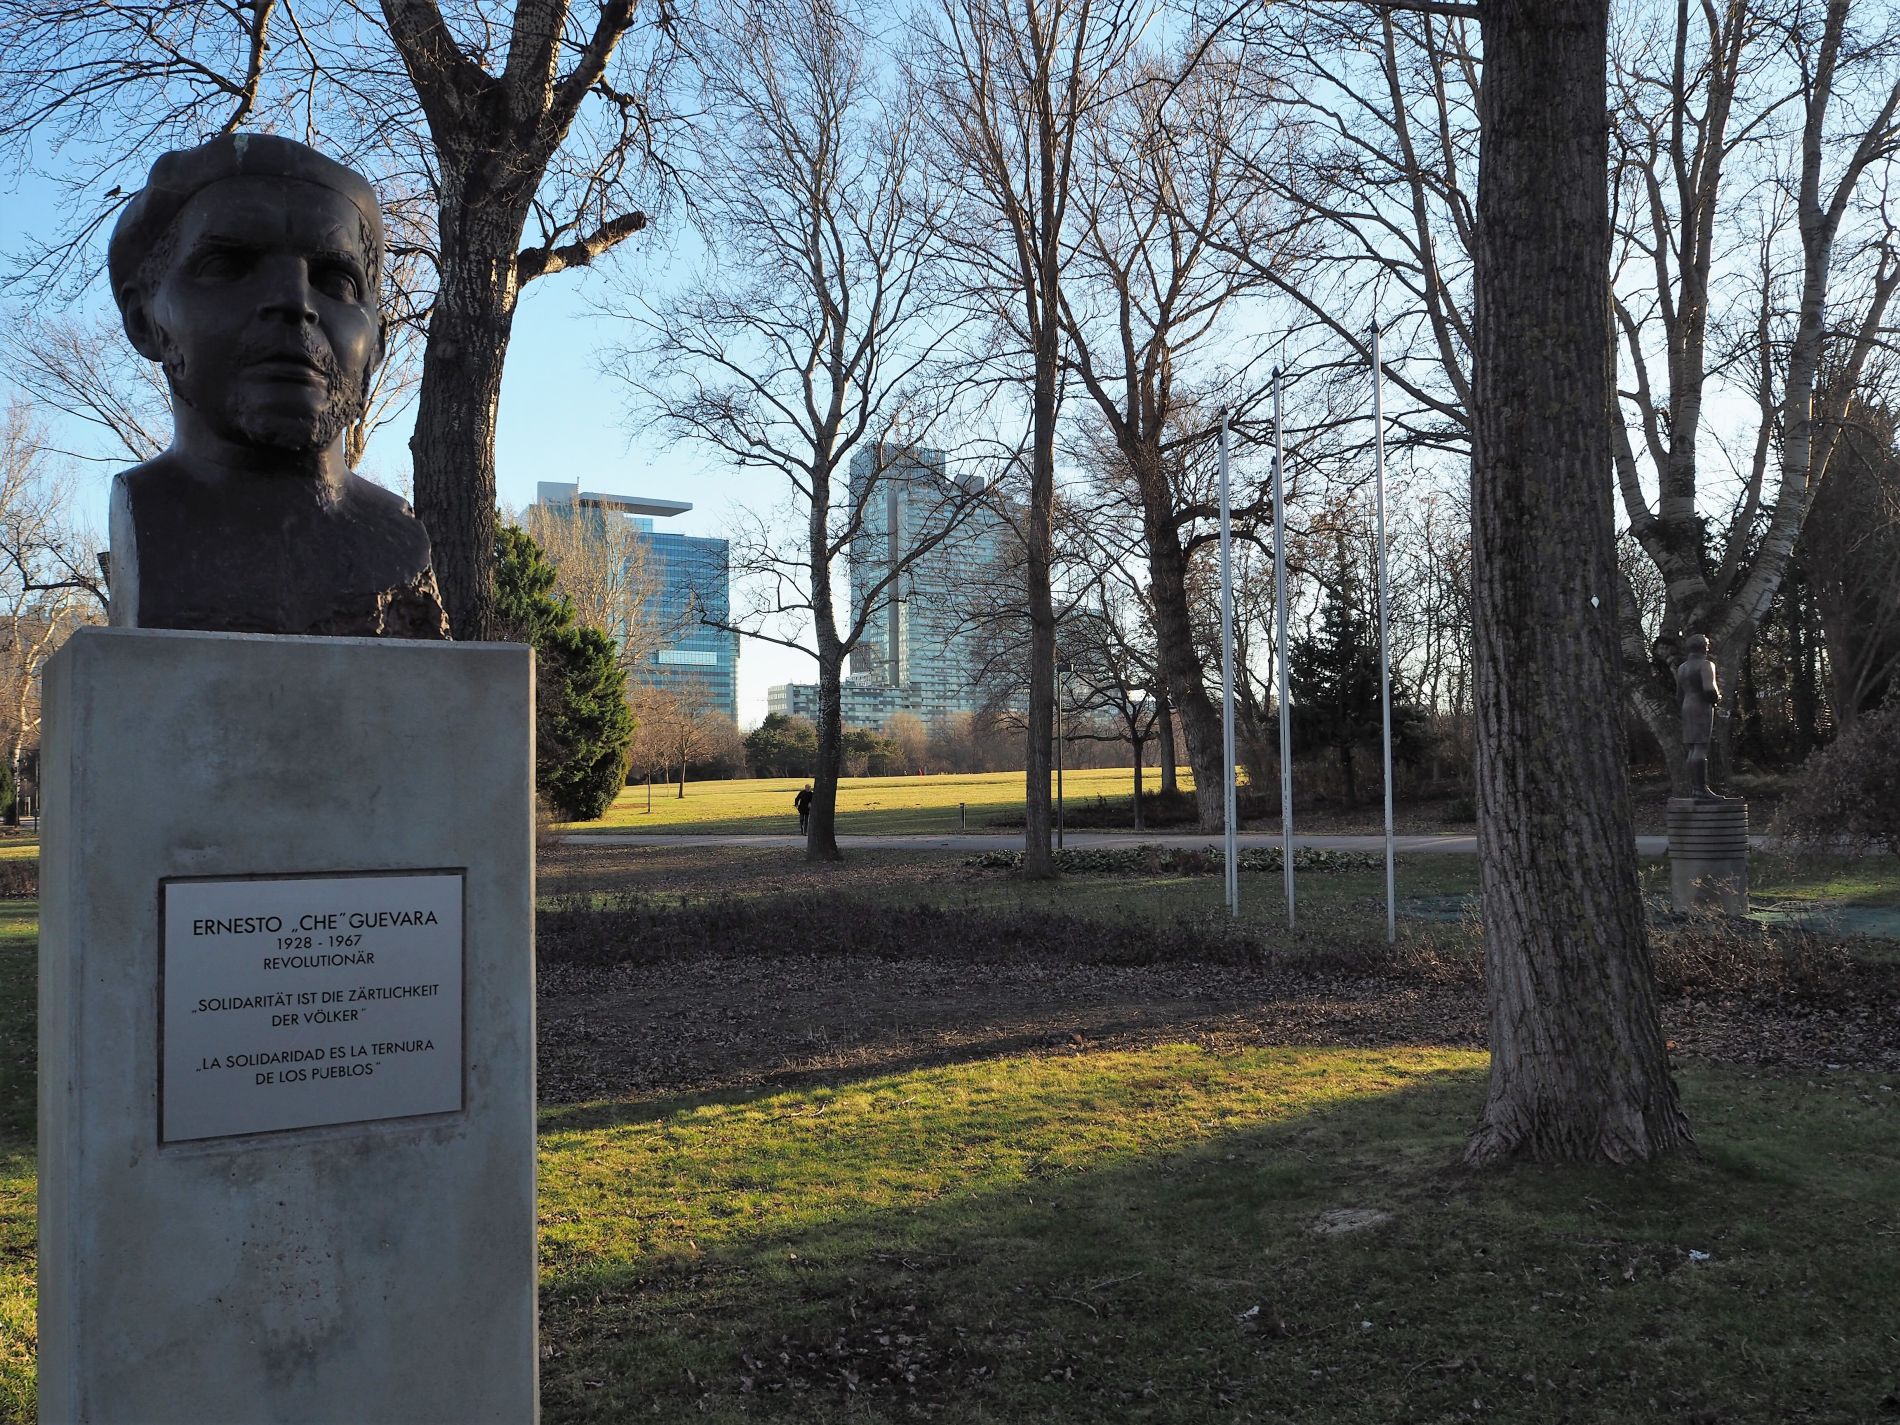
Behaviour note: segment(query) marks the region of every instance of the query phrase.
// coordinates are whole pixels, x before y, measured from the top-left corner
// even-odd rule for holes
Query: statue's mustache
[[[318,335],[306,328],[298,328],[291,340],[249,341],[241,346],[238,353],[240,366],[245,367],[271,362],[291,361],[306,362],[322,377],[331,391],[336,392],[342,388],[343,374],[340,363]]]

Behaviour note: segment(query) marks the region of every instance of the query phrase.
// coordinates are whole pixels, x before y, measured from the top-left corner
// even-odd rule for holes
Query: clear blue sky
[[[769,508],[783,497],[771,478],[738,472],[691,446],[669,442],[657,429],[634,429],[629,423],[626,387],[604,372],[603,350],[617,340],[613,321],[597,314],[588,296],[617,277],[666,281],[664,244],[640,234],[600,273],[557,274],[528,285],[518,310],[500,405],[497,440],[498,493],[502,503],[517,509],[534,500],[537,481],[578,481],[587,488],[692,501],[694,509],[665,526],[682,533],[723,536],[739,510],[752,503]],[[764,717],[766,687],[815,677],[812,660],[769,644],[744,640],[740,664],[739,709],[742,727]],[[45,186],[28,177],[15,187],[0,190],[0,251],[11,253],[54,230],[57,220]],[[406,415],[379,432],[364,461],[366,472],[387,479],[407,469],[410,422]],[[111,463],[79,466],[84,515],[102,532]],[[108,443],[70,425],[59,432],[72,448],[107,453]],[[108,302],[102,285],[88,297],[90,311]],[[0,371],[0,395],[12,393]]]

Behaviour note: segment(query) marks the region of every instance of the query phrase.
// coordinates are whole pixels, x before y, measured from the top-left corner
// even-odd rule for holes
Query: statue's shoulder
[[[355,504],[362,515],[372,518],[415,519],[413,507],[401,495],[351,471],[347,478],[346,499]]]
[[[404,563],[420,570],[429,567],[432,561],[431,541],[428,532],[407,500],[397,493],[352,472],[348,477],[340,512],[344,514],[346,524],[363,532],[382,547],[399,551]]]
[[[143,463],[118,472],[114,477],[114,488],[136,500],[153,493],[164,494],[174,493],[180,485],[193,483],[189,474],[171,452],[167,451]]]

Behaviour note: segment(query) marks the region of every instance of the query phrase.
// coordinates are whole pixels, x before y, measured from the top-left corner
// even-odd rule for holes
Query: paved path
[[[571,834],[562,838],[565,844],[577,846],[729,846],[794,848],[804,843],[797,835],[739,834],[676,834],[600,832]],[[1021,849],[1023,841],[1020,835],[973,834],[929,835],[844,835],[837,837],[841,849],[891,849],[969,853],[1001,849]],[[1218,848],[1222,842],[1218,835],[1078,832],[1065,836],[1069,848],[1156,845],[1180,848]],[[1475,833],[1427,833],[1395,835],[1395,850],[1402,854],[1476,854]],[[1295,835],[1295,847],[1332,849],[1381,853],[1385,847],[1382,835]],[[1666,838],[1660,835],[1641,835],[1636,838],[1639,855],[1658,858],[1666,853]],[[1237,838],[1241,849],[1279,846],[1278,834],[1247,833]],[[1750,838],[1757,850],[1769,846],[1771,838]]]

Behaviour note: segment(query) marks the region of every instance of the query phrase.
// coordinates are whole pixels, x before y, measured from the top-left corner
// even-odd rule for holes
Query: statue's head
[[[163,154],[118,220],[109,244],[109,275],[127,335],[142,355],[163,365],[175,399],[189,407],[218,435],[243,445],[296,454],[324,450],[340,439],[364,408],[370,378],[384,353],[378,297],[384,234],[375,194],[363,177],[302,144],[271,134],[222,135],[196,148]]]
[[[1697,633],[1688,636],[1684,644],[1689,657],[1707,657],[1710,645],[1708,639],[1704,634]]]

